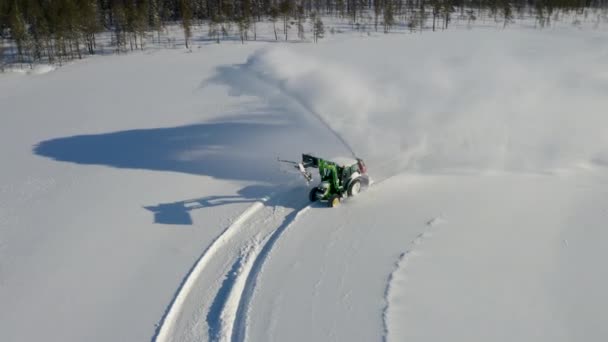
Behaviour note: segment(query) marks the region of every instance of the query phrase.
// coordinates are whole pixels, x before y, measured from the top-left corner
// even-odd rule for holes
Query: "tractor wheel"
[[[348,196],[351,197],[358,195],[361,189],[361,183],[359,179],[354,179],[350,184],[348,188]]]
[[[316,187],[312,189],[311,190],[309,194],[309,198],[311,202],[313,202],[317,201],[317,189]]]
[[[340,196],[336,195],[333,195],[333,196],[329,198],[328,205],[329,207],[334,208],[332,207],[337,207],[340,203]]]

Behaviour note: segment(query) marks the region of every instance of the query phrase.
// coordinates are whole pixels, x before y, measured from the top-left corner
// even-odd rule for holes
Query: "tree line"
[[[96,34],[110,31],[113,45],[117,51],[143,49],[150,34],[155,32],[160,42],[160,34],[168,24],[179,23],[183,28],[185,46],[190,47],[193,26],[208,24],[210,38],[218,42],[236,29],[242,41],[257,38],[257,22],[272,21],[275,39],[283,38],[287,41],[291,26],[296,26],[298,39],[304,39],[304,22],[310,18],[314,41],[323,36],[324,30],[321,17],[334,16],[346,18],[357,28],[362,24],[362,18],[377,31],[389,32],[396,23],[403,23],[411,29],[423,28],[426,22],[432,22],[432,30],[448,28],[454,16],[471,22],[483,15],[492,17],[506,26],[518,16],[533,16],[541,25],[545,25],[559,13],[585,14],[587,9],[607,9],[608,0],[0,0],[0,39],[9,41],[16,49],[16,55],[21,62],[46,60],[52,63],[96,53]],[[3,48],[0,44],[0,54]]]

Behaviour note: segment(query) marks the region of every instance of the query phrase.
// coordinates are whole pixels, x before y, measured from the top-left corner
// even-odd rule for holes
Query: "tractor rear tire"
[[[358,195],[361,190],[361,183],[359,179],[356,179],[350,182],[348,189],[348,196],[351,197]]]
[[[330,197],[328,202],[328,206],[332,208],[337,207],[340,203],[340,196],[336,195],[334,195]]]
[[[312,189],[311,190],[309,194],[309,198],[311,202],[314,202],[318,200],[317,195],[317,191],[318,191],[316,187]]]

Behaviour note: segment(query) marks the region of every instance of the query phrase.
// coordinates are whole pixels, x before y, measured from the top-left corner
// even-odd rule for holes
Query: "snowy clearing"
[[[68,65],[36,78],[12,74],[0,76],[2,180],[0,187],[0,327],[3,341],[386,341],[490,340],[495,341],[604,341],[608,335],[602,312],[608,304],[608,272],[603,268],[608,214],[608,116],[604,115],[608,104],[608,34],[598,30],[559,28],[548,30],[461,30],[422,34],[361,37],[348,33],[317,44],[284,44],[262,43],[209,45],[193,51],[159,50],[120,56],[99,56]],[[368,191],[334,209],[309,201],[307,184],[295,173],[288,173],[277,164],[277,156],[295,161],[308,152],[325,157],[363,157],[375,182]]]

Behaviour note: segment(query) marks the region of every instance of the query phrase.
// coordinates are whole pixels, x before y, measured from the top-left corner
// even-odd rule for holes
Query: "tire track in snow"
[[[256,249],[248,269],[241,276],[243,283],[242,290],[235,296],[238,296],[238,305],[231,308],[234,312],[229,313],[233,318],[231,334],[230,338],[225,339],[225,341],[244,341],[246,330],[248,309],[251,301],[256,284],[258,276],[267,258],[275,244],[280,237],[297,219],[301,215],[305,213],[311,208],[311,203],[298,209],[293,211],[285,217],[283,221],[277,229],[272,232]]]
[[[394,294],[395,288],[404,288],[406,280],[405,270],[413,257],[417,256],[416,252],[417,246],[421,245],[425,240],[431,238],[435,229],[433,228],[446,222],[440,215],[426,222],[426,229],[421,233],[412,241],[409,243],[410,247],[405,252],[401,253],[398,259],[395,263],[394,269],[387,279],[387,283],[384,294],[385,303],[385,307],[382,313],[384,329],[383,342],[387,342],[390,341],[390,325],[391,303],[395,302],[396,295]]]
[[[226,243],[226,241],[233,237],[238,233],[239,229],[247,220],[264,207],[265,203],[269,201],[275,194],[271,194],[259,200],[250,206],[229,226],[220,234],[202,254],[190,270],[178,288],[174,296],[172,301],[161,320],[153,337],[152,341],[160,342],[171,341],[171,339],[178,316],[181,311],[186,299],[192,291],[197,280],[201,275],[203,271],[216,254]]]
[[[225,305],[229,312],[223,312],[222,315],[227,321],[222,330],[223,332],[218,339],[212,339],[212,341],[224,341],[237,342],[244,341],[246,336],[247,322],[249,308],[257,282],[258,277],[267,258],[278,240],[289,227],[296,222],[299,217],[307,212],[313,207],[312,203],[300,207],[285,216],[282,223],[260,243],[251,248],[252,254],[244,256],[248,261],[234,283],[238,283],[238,291],[233,294],[233,298],[229,299],[230,305]],[[390,176],[370,184],[370,188],[377,186],[392,178],[392,176]],[[238,306],[233,305],[238,297]]]

